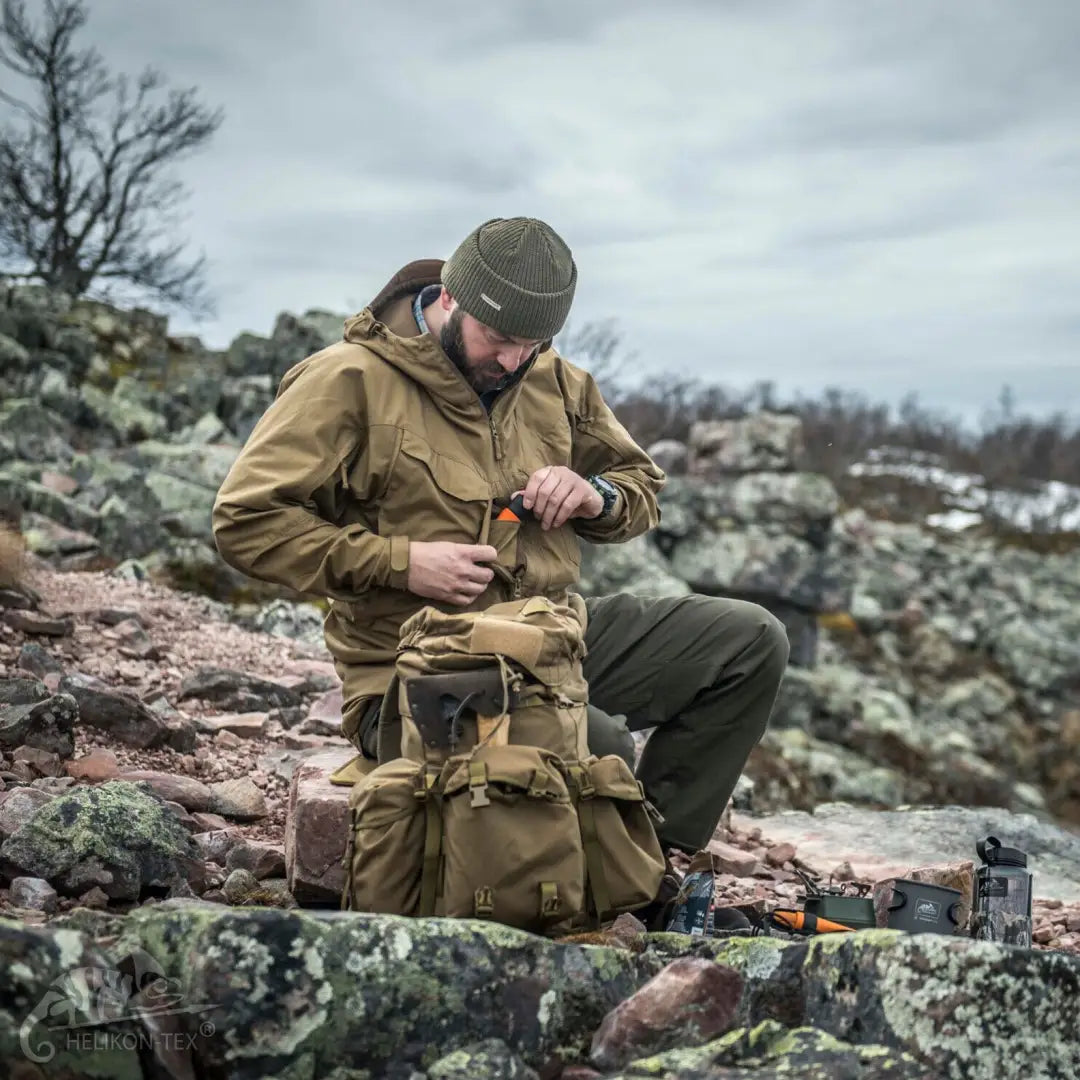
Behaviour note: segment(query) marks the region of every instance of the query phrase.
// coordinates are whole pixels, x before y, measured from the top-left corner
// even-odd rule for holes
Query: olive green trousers
[[[782,623],[765,609],[753,603],[699,595],[654,599],[619,594],[585,601],[589,613],[584,670],[589,686],[588,737],[590,751],[598,755],[619,754],[634,768],[634,732],[653,727],[635,772],[647,796],[666,819],[657,829],[662,845],[694,852],[709,842],[749,755],[765,732],[787,662],[790,643]]]

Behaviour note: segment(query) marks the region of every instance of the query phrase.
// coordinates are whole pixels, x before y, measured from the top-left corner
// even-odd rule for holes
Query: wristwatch
[[[618,497],[618,490],[609,481],[598,475],[591,475],[586,478],[588,482],[603,498],[603,507],[598,517],[602,518],[610,515]]]

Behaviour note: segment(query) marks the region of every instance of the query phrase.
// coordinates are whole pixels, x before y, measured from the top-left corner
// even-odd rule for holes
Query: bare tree
[[[3,0],[0,27],[0,64],[23,80],[24,95],[0,87],[0,101],[13,107],[21,122],[0,125],[0,269],[8,278],[40,281],[78,297],[92,288],[105,294],[111,282],[121,282],[155,299],[202,314],[213,309],[205,292],[203,256],[189,263],[183,260],[183,243],[172,242],[167,235],[185,191],[166,171],[174,162],[203,145],[219,127],[224,115],[200,105],[195,89],[166,89],[162,75],[149,67],[132,84],[125,75],[111,75],[97,50],[77,47],[74,40],[88,17],[82,0],[46,0],[44,19],[39,27],[28,17],[24,0]]]

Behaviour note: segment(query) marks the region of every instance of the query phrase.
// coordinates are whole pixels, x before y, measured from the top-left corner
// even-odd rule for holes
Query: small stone
[[[192,832],[196,831],[197,827],[187,810],[179,803],[171,800],[165,800],[164,804],[178,821],[186,828]]]
[[[193,833],[192,840],[200,856],[205,860],[225,866],[228,854],[232,847],[241,840],[234,827],[229,827]]]
[[[310,709],[306,718],[300,728],[302,734],[331,735],[341,735],[341,715],[343,704],[342,691],[339,687],[328,691],[315,700]]]
[[[55,794],[63,791],[75,784],[74,778],[67,776],[44,776],[31,781],[32,788]]]
[[[1044,924],[1034,929],[1032,936],[1033,942],[1040,944],[1047,944],[1053,940],[1055,936],[1055,928],[1050,924]]]
[[[117,626],[129,621],[141,626],[145,625],[139,612],[127,609],[101,608],[94,615],[95,620],[109,626]]]
[[[20,787],[8,792],[3,792],[3,800],[0,804],[0,838],[6,838],[16,832],[34,817],[38,810],[52,800],[53,795],[31,787]]]
[[[204,733],[215,735],[224,732],[233,734],[241,738],[254,738],[264,734],[268,720],[268,712],[252,712],[250,713],[236,713],[200,718],[199,726]],[[238,741],[228,740],[228,745],[239,745]],[[226,740],[220,740],[223,744]]]
[[[167,895],[171,899],[189,899],[194,898],[198,895],[196,891],[188,881],[182,878],[177,878],[170,884]]]
[[[258,887],[258,881],[250,871],[239,868],[229,873],[222,887],[226,900],[231,904],[239,903],[246,895]]]
[[[52,752],[65,760],[74,754],[74,730],[79,718],[77,704],[70,696],[63,694],[49,696],[42,683],[34,683],[45,696],[44,700],[0,706],[0,748],[5,749],[28,745]],[[14,680],[17,684],[23,680]]]
[[[210,809],[212,795],[209,787],[200,781],[190,777],[151,770],[129,770],[121,773],[118,779],[145,783],[164,800],[178,803],[185,811],[205,811]]]
[[[181,683],[178,701],[193,697],[213,702],[227,709],[239,712],[260,711],[278,707],[289,707],[301,705],[301,695],[295,690],[276,680],[228,669],[203,668],[188,676]]]
[[[124,744],[140,748],[157,747],[167,740],[168,732],[164,720],[149,709],[137,697],[115,690],[102,680],[78,673],[64,675],[60,683],[62,692],[71,695],[77,701],[80,726],[88,725],[105,731]]]
[[[76,779],[92,782],[102,782],[116,778],[120,772],[116,755],[113,751],[102,748],[96,748],[79,758],[66,763],[65,770],[68,775]]]
[[[753,875],[758,864],[758,860],[752,853],[744,851],[722,841],[714,839],[708,843],[706,850],[716,857],[717,866],[722,872],[732,874],[738,877],[745,877]]]
[[[260,882],[249,871],[239,868],[229,874],[222,887],[227,902],[235,906],[240,905],[269,906],[288,908],[297,907],[296,901],[283,879],[270,878]]]
[[[203,901],[222,904],[228,903],[225,894],[220,888],[214,888],[202,893],[201,898]]]
[[[1060,910],[1064,905],[1063,901],[1058,898],[1050,898],[1038,901],[1038,906],[1048,910]]]
[[[227,780],[209,785],[211,796],[210,805],[199,809],[208,809],[230,819],[244,821],[256,820],[266,816],[267,808],[264,794],[247,776],[235,779]]]
[[[160,652],[146,631],[139,623],[133,620],[128,620],[117,625],[115,629],[121,634],[118,643],[120,653],[128,658],[144,660],[155,660],[160,659]]]
[[[109,899],[106,893],[98,886],[94,886],[78,897],[79,905],[87,908],[96,909],[103,909],[107,908]]]
[[[63,637],[70,636],[74,630],[74,621],[69,618],[56,619],[36,613],[16,609],[5,611],[4,620],[11,628],[23,633],[55,637]]]
[[[1066,922],[1066,930],[1071,933],[1080,931],[1080,912],[1069,916]]]
[[[196,823],[200,832],[228,829],[230,825],[228,821],[220,815],[207,812],[192,812],[192,818]]]
[[[17,907],[44,912],[50,914],[57,910],[58,894],[47,881],[39,878],[27,877],[16,877],[10,884],[10,902]]]
[[[830,878],[835,881],[844,882],[856,880],[857,876],[850,862],[846,860],[837,865],[831,873]]]
[[[765,861],[771,866],[777,868],[781,868],[795,858],[796,852],[794,845],[784,842],[776,845],[765,852]]]
[[[235,748],[242,745],[243,740],[232,731],[222,730],[217,732],[214,737],[214,741],[216,745],[227,748]]]
[[[32,746],[22,745],[11,752],[12,760],[26,762],[40,775],[46,777],[57,777],[61,771],[60,757],[56,753]]]
[[[193,720],[180,714],[166,716],[164,720],[166,730],[165,745],[181,754],[189,754],[194,751],[197,744],[197,734]]]
[[[17,660],[17,667],[39,677],[49,674],[61,674],[64,669],[63,664],[39,644],[35,642],[28,641],[23,644]]]
[[[247,869],[257,878],[283,877],[285,873],[285,860],[283,847],[267,843],[240,839],[232,845],[226,856],[225,867],[230,873],[237,868]]]

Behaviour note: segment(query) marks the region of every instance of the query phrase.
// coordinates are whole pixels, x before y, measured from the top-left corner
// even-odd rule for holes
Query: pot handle
[[[889,912],[899,910],[904,907],[907,901],[906,893],[894,886],[888,908]]]

